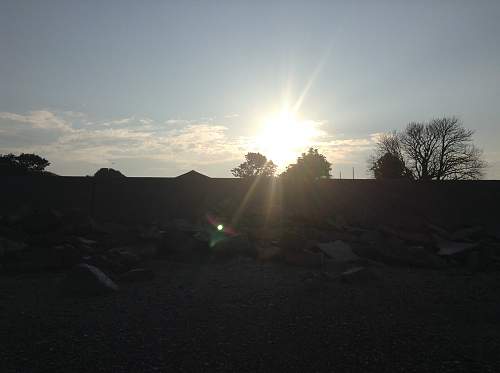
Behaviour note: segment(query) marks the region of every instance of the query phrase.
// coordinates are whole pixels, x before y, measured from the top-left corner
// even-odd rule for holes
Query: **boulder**
[[[1,258],[5,256],[11,257],[9,256],[17,256],[17,254],[25,250],[27,247],[26,243],[22,242],[14,241],[6,238],[0,237],[0,258]]]
[[[442,239],[439,239],[437,245],[439,251],[436,253],[441,256],[450,256],[458,254],[470,250],[477,249],[479,245],[478,243],[472,243],[462,242],[450,241]]]
[[[257,245],[256,250],[256,257],[258,261],[266,262],[268,261],[272,261],[280,259],[283,255],[283,251],[282,250],[279,246],[273,245],[272,244],[268,245],[263,244],[261,245]]]
[[[52,209],[48,210],[36,210],[26,211],[22,214],[12,219],[13,223],[21,230],[30,234],[46,234],[46,233],[58,230],[63,227],[64,215],[58,211]]]
[[[474,241],[480,238],[481,238],[482,233],[484,232],[484,228],[481,226],[472,226],[474,227],[469,227],[461,229],[456,231],[451,234],[451,240],[454,241],[462,241],[460,242],[468,241],[466,242]]]
[[[324,262],[323,255],[318,253],[314,253],[310,251],[304,250],[287,250],[283,252],[283,258],[285,263],[292,265],[304,267],[308,267],[317,268],[322,266]]]
[[[355,267],[341,273],[338,277],[339,280],[346,283],[369,283],[379,278],[371,269],[364,267]]]
[[[413,245],[409,245],[398,239],[394,238],[376,246],[362,246],[356,247],[356,252],[361,256],[369,259],[375,261],[390,265],[430,268],[442,268],[446,266],[445,261],[423,246]]]
[[[119,278],[120,281],[128,282],[132,282],[149,281],[154,279],[155,278],[155,274],[152,270],[148,269],[141,268],[138,268],[131,270],[121,275]]]
[[[103,272],[97,267],[87,264],[81,263],[72,269],[62,281],[61,288],[63,294],[70,296],[80,296],[78,295],[89,296],[101,295],[114,292],[118,290],[118,286]]]
[[[211,242],[212,249],[212,253],[217,257],[229,257],[246,256],[255,257],[256,253],[255,249],[246,235],[238,235],[234,236],[226,236],[218,237],[214,238]]]
[[[361,230],[359,235],[357,238],[358,241],[365,243],[371,244],[375,244],[382,241],[383,237],[381,233],[377,231],[371,230]]]
[[[157,252],[156,256],[160,258],[170,258],[182,261],[198,261],[203,258],[207,258],[211,254],[209,237],[207,235],[197,234],[199,232],[184,231],[172,228],[170,228],[164,232],[161,240],[158,243]]]
[[[113,253],[106,253],[108,254],[97,255],[91,256],[87,263],[95,266],[105,271],[110,274],[115,275],[122,274],[126,272],[131,269],[131,267],[125,266],[120,259],[119,254]]]
[[[343,241],[338,240],[334,242],[324,243],[319,243],[315,246],[330,259],[337,262],[345,262],[349,261],[358,260],[359,256],[354,253],[350,245]]]

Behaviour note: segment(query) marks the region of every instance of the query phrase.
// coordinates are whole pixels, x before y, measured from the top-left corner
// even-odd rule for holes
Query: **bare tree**
[[[472,141],[473,131],[465,128],[457,117],[444,117],[430,120],[429,122],[410,122],[402,133],[395,132],[381,136],[377,144],[375,154],[369,161],[370,170],[372,170],[377,161],[386,153],[399,158],[405,165],[407,174],[416,180],[473,180],[480,179],[483,175],[486,163],[482,158],[482,151],[475,146]]]
[[[455,179],[479,179],[484,176],[484,170],[486,166],[486,162],[482,159],[482,151],[472,143],[472,138],[474,131],[464,128],[460,121],[454,117],[449,118],[446,117],[432,120],[430,125],[439,142],[436,153],[433,158],[435,177],[438,180]]]

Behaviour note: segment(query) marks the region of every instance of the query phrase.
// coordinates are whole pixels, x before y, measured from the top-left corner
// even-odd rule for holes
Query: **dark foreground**
[[[276,264],[260,264],[250,259],[235,259],[227,262],[193,264],[159,261],[150,263],[157,276],[153,281],[121,285],[121,291],[108,296],[64,298],[59,295],[58,287],[62,274],[34,274],[0,278],[0,359],[2,372],[94,372],[209,371],[392,372],[396,371],[425,372],[500,372],[500,272],[471,273],[461,269],[435,270],[372,266],[369,279],[357,278],[349,282],[340,281],[319,271]]]

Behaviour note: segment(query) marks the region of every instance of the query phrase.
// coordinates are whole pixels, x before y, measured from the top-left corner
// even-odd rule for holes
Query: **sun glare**
[[[258,150],[277,165],[280,170],[283,170],[288,164],[293,163],[300,154],[306,151],[307,147],[312,145],[311,143],[314,137],[318,135],[318,131],[313,122],[302,120],[298,115],[289,110],[285,110],[264,120],[261,131],[257,137],[256,143]]]

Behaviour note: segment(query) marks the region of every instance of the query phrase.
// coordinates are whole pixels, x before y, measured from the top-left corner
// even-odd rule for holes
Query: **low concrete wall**
[[[320,221],[329,217],[341,215],[349,221],[371,224],[417,225],[429,221],[452,226],[464,224],[500,224],[500,181],[414,183],[405,181],[347,180],[325,180],[311,185],[292,185],[273,180],[263,179],[256,182],[238,179],[212,179],[186,180],[174,178],[148,178],[96,179],[88,177],[47,177],[19,176],[2,178],[0,188],[0,215],[10,214],[25,205],[40,209],[51,208],[62,210],[78,209],[89,213],[98,218],[142,222],[161,221],[177,217],[194,218],[210,213],[235,221],[251,216],[260,216],[263,223],[273,223],[285,216],[306,217]]]

